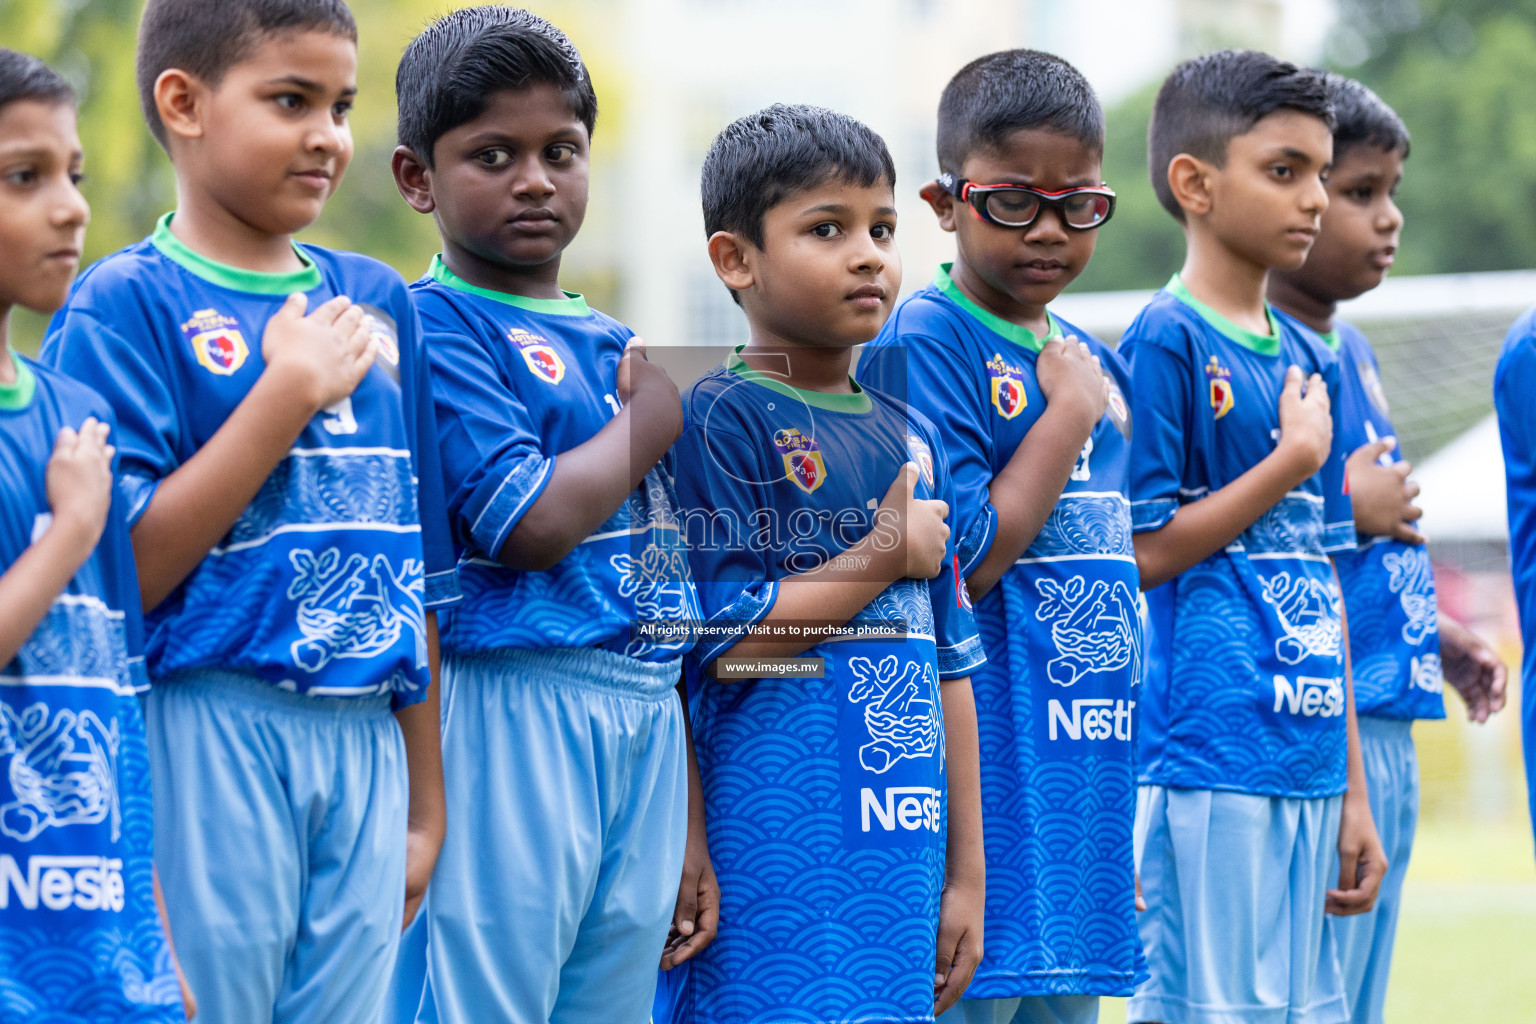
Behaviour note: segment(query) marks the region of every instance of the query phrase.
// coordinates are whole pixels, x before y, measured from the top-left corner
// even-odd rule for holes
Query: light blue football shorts
[[[286,692],[246,674],[204,671],[181,673],[151,690],[145,705],[155,807],[156,859],[177,954],[198,1002],[197,1024],[376,1024],[383,1005],[386,978],[395,959],[404,902],[408,785],[404,742],[386,696],[358,698],[313,697]]]
[[[418,1020],[426,1024],[644,1024],[651,1014],[661,956],[675,906],[687,835],[688,797],[684,712],[678,695],[679,663],[647,663],[599,648],[447,654],[443,660],[443,756],[449,827],[425,905],[427,970]]]
[[[1096,1024],[1099,1018],[1099,997],[1094,995],[1059,995],[992,999],[962,999],[937,1019],[939,1024]]]
[[[1392,954],[1404,883],[1417,825],[1419,784],[1416,754],[1411,732],[1412,721],[1360,716],[1358,723],[1371,809],[1389,864],[1373,910],[1365,914],[1346,917],[1327,916],[1325,927],[1332,932],[1350,1011],[1350,1024],[1382,1024]]]
[[[1147,910],[1139,917],[1150,977],[1127,1003],[1127,1021],[1169,1024],[1342,1024],[1349,1019],[1331,936],[1323,927],[1325,893],[1336,882],[1336,849],[1343,797],[1304,799],[1142,785],[1137,793],[1136,853]]]

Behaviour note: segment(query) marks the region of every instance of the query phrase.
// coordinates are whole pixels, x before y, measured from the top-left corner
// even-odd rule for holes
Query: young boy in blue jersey
[[[963,993],[982,951],[984,873],[974,710],[968,676],[984,662],[946,518],[954,495],[940,434],[929,420],[848,377],[854,347],[873,338],[888,316],[900,283],[892,159],[878,136],[853,119],[816,107],[777,105],[739,119],[716,136],[701,171],[704,218],[713,267],[747,316],[751,340],[689,389],[684,404],[688,425],[677,448],[684,531],[707,620],[697,656],[696,731],[710,845],[722,890],[720,936],[691,963],[674,1019],[687,1024],[910,1022],[932,1020]]]
[[[1332,114],[1321,76],[1255,51],[1220,51],[1183,63],[1164,82],[1154,106],[1148,144],[1153,190],[1186,231],[1185,265],[1131,325],[1122,342],[1135,389],[1132,488],[1135,548],[1162,668],[1147,677],[1141,707],[1137,843],[1141,885],[1149,907],[1139,922],[1151,976],[1127,1005],[1128,1020],[1189,1024],[1243,1020],[1325,1024],[1347,1020],[1348,1011],[1323,914],[1368,911],[1386,865],[1370,814],[1344,654],[1342,609],[1330,554],[1354,549],[1352,514],[1345,487],[1337,359],[1321,340],[1265,303],[1267,274],[1302,266],[1329,201],[1323,184],[1332,158]]]
[[[1129,372],[1112,349],[1050,313],[1047,306],[1085,267],[1116,198],[1100,178],[1105,121],[1088,82],[1066,61],[1035,50],[1011,50],[980,58],[958,72],[942,94],[938,118],[939,177],[921,192],[957,243],[956,259],[901,305],[860,359],[859,380],[901,397],[936,424],[955,480],[957,547],[988,659],[973,677],[981,748],[983,816],[987,856],[986,954],[965,997],[944,1019],[979,1024],[1095,1021],[1100,995],[1128,996],[1145,973],[1136,926],[1132,832],[1135,809],[1131,715],[1141,668],[1140,597],[1131,526]]]
[[[122,504],[115,499],[111,409],[90,389],[20,356],[8,345],[11,307],[51,313],[63,303],[77,267],[90,210],[78,189],[82,160],[71,87],[38,59],[0,48],[0,248],[8,255],[0,269],[0,755],[5,777],[0,823],[0,1019],[99,1024],[127,1020],[172,1024],[186,1019],[173,952],[157,908],[148,758],[138,695],[147,689],[136,578]]]
[[[370,1022],[378,1017],[401,927],[429,879],[443,827],[434,675],[436,607],[456,597],[424,353],[405,282],[384,265],[361,256],[295,244],[291,236],[317,218],[353,154],[347,118],[355,91],[356,27],[341,0],[149,0],[139,32],[138,75],[143,111],[176,170],[177,205],[148,238],[88,268],[50,328],[43,357],[101,392],[116,413],[123,486],[146,619],[148,672],[155,685],[146,706],[161,881],[203,1021]]]
[[[444,629],[445,779],[451,826],[426,904],[426,995],[412,1000],[402,964],[396,998],[405,1014],[444,1023],[645,1021],[657,986],[657,963],[683,962],[713,937],[715,890],[702,835],[702,804],[690,800],[687,724],[677,685],[691,633],[665,634],[660,627],[697,623],[698,602],[678,532],[671,476],[662,460],[683,426],[678,391],[631,330],[560,288],[561,255],[582,224],[587,204],[589,150],[598,104],[581,56],[562,31],[527,11],[490,5],[459,10],[434,22],[408,46],[397,72],[400,146],[393,157],[397,186],[412,208],[435,217],[443,250],[413,289],[427,337],[448,499],[465,598]]]
[[[1412,524],[1422,513],[1412,504],[1419,487],[1407,480],[1411,466],[1398,455],[1375,352],[1356,327],[1336,317],[1337,304],[1380,285],[1392,263],[1403,218],[1393,200],[1409,149],[1408,131],[1396,113],[1364,85],[1334,73],[1323,76],[1335,117],[1333,164],[1327,184],[1329,200],[1317,239],[1300,269],[1271,273],[1267,286],[1271,304],[1315,330],[1339,357],[1341,447],[1350,453],[1347,466],[1357,546],[1334,556],[1349,622],[1349,649],[1360,741],[1372,812],[1390,866],[1373,909],[1363,915],[1327,918],[1342,971],[1351,1024],[1382,1024],[1397,917],[1417,820],[1418,772],[1411,731],[1413,720],[1444,718],[1443,683],[1450,682],[1464,698],[1470,719],[1483,721],[1504,704],[1505,668],[1491,649],[1462,626],[1437,613],[1434,582],[1428,549]]]
[[[1536,680],[1536,405],[1530,398],[1536,391],[1536,307],[1524,312],[1507,331],[1495,369],[1493,391],[1505,465],[1511,567],[1523,644],[1521,680]],[[1532,826],[1536,829],[1536,686],[1522,686],[1521,714],[1525,770]]]

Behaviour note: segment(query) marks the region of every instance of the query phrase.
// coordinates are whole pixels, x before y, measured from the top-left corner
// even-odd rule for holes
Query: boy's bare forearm
[[[439,646],[436,613],[427,612],[426,623],[430,679],[425,700],[394,712],[404,740],[410,784],[408,819],[410,831],[436,840],[439,846],[446,828],[446,815],[442,769],[439,682]]]
[[[948,825],[946,845],[946,876],[948,880],[978,885],[984,884],[985,872],[979,768],[979,746],[977,716],[970,677],[964,677],[940,682],[940,695],[944,715],[945,745],[948,783]]]
[[[1232,482],[1202,498],[1180,506],[1173,518],[1159,529],[1134,535],[1135,550],[1143,591],[1159,586],[1226,547],[1312,473],[1301,473],[1297,459],[1283,448],[1279,448]]]
[[[989,591],[1033,543],[1070,480],[1071,473],[1092,430],[1092,422],[1083,430],[1082,418],[1047,408],[989,486],[989,501],[997,512],[997,529],[987,554],[966,580],[973,602]]]
[[[505,566],[522,571],[545,571],[560,561],[616,512],[681,434],[681,407],[674,410],[635,398],[588,441],[558,455],[550,482],[510,534],[496,557]]]
[[[0,577],[0,665],[8,664],[17,654],[43,620],[54,601],[89,557],[95,543],[80,531],[72,531],[69,525],[57,520],[39,540],[28,547]]]
[[[221,427],[198,452],[161,481],[149,505],[131,532],[144,609],[153,609],[181,584],[234,525],[319,409],[271,370],[263,374]]]
[[[780,581],[774,603],[758,626],[765,627],[787,623],[810,627],[810,637],[803,630],[799,635],[781,640],[748,635],[722,653],[719,657],[792,657],[809,649],[824,639],[814,634],[816,628],[835,628],[844,625],[902,575],[901,550],[882,550],[890,540],[877,530],[815,570],[787,577]]]

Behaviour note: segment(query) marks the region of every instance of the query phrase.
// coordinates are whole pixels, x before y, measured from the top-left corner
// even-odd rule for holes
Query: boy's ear
[[[168,136],[187,138],[200,137],[203,133],[204,102],[208,91],[199,79],[181,69],[171,68],[160,73],[155,82],[152,93],[158,114]]]
[[[947,232],[954,232],[956,228],[956,219],[960,212],[953,195],[935,181],[930,181],[919,190],[919,195],[935,212],[941,229]]]
[[[735,234],[725,231],[716,231],[708,240],[708,252],[718,277],[728,288],[738,292],[750,288],[755,282],[752,265],[755,248]]]
[[[1166,174],[1172,196],[1188,216],[1203,216],[1210,211],[1212,204],[1212,195],[1210,187],[1210,173],[1213,169],[1208,163],[1186,153],[1180,153],[1171,159]]]
[[[401,145],[394,150],[391,161],[391,169],[398,190],[409,206],[418,213],[427,214],[433,212],[435,204],[431,189],[431,171],[412,148]]]

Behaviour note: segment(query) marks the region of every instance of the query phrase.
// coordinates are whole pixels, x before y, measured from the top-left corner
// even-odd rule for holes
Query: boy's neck
[[[1277,308],[1294,317],[1318,333],[1325,335],[1334,330],[1334,321],[1337,309],[1337,302],[1319,298],[1308,293],[1299,287],[1287,276],[1272,273],[1269,279],[1267,292],[1269,301]]]
[[[564,299],[566,295],[559,285],[560,255],[542,264],[525,267],[515,267],[493,262],[471,252],[452,240],[444,238],[441,258],[449,270],[464,281],[477,287],[506,294],[534,299]]]
[[[295,250],[291,235],[266,232],[247,223],[209,196],[178,181],[177,208],[170,224],[170,232],[191,250],[212,261],[245,270],[261,273],[287,273],[304,269],[305,265]]]
[[[1002,319],[1031,331],[1038,337],[1045,338],[1050,332],[1050,322],[1046,305],[1021,302],[991,286],[972,270],[962,254],[958,250],[950,271],[950,279],[964,295],[983,309]]]
[[[750,341],[739,353],[741,359],[750,368],[803,391],[845,394],[855,394],[849,374],[853,355],[853,348],[804,346],[760,333],[754,326]]]
[[[1193,296],[1238,326],[1263,336],[1270,335],[1270,325],[1266,309],[1266,286],[1268,267],[1241,256],[1197,226],[1186,229],[1187,256],[1178,276]]]
[[[9,346],[10,320],[10,305],[0,305],[0,385],[13,385],[17,383],[17,374],[14,361]]]

